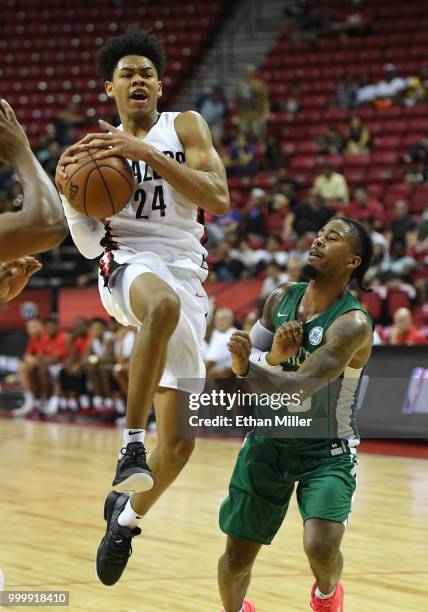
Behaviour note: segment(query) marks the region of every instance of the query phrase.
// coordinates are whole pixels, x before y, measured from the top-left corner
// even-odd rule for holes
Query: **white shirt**
[[[80,252],[87,258],[96,258],[104,252],[99,240],[105,238],[107,242],[107,250],[113,250],[115,260],[119,263],[124,263],[126,259],[141,252],[148,251],[156,253],[170,266],[193,269],[200,273],[201,281],[206,277],[207,267],[205,260],[207,253],[201,242],[205,227],[199,222],[197,204],[189,200],[153,171],[146,162],[128,160],[135,178],[135,187],[133,196],[129,203],[117,214],[107,218],[107,223],[105,227],[101,221],[89,218],[73,209],[63,197],[64,209],[73,239]],[[161,113],[158,121],[143,139],[145,143],[150,144],[179,163],[185,164],[185,153],[175,129],[175,119],[181,113],[171,112]]]
[[[228,329],[227,331],[221,332],[216,329],[214,329],[209,340],[205,358],[207,362],[213,363],[216,367],[223,368],[231,367],[232,362],[230,353],[227,347],[227,344],[232,334],[238,330],[233,326]]]

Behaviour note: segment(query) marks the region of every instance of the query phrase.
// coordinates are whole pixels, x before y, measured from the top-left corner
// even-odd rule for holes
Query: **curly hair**
[[[97,69],[104,81],[111,81],[113,73],[120,59],[127,55],[138,55],[148,58],[154,65],[160,79],[163,73],[165,62],[165,51],[162,43],[160,39],[149,31],[143,29],[133,28],[129,28],[125,33],[120,36],[110,39],[100,50],[97,57]]]

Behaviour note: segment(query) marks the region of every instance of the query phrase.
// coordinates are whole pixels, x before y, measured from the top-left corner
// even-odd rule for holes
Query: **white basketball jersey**
[[[132,198],[125,208],[115,215],[108,218],[107,231],[103,244],[107,251],[120,251],[113,256],[120,264],[123,259],[123,252],[133,255],[146,251],[155,252],[170,266],[208,269],[205,260],[207,252],[201,243],[204,235],[203,218],[203,211],[177,191],[150,168],[146,162],[127,160],[134,174],[136,187]],[[153,146],[178,163],[185,164],[185,152],[175,130],[174,121],[180,113],[174,112],[163,112],[157,122],[144,138],[144,142]]]

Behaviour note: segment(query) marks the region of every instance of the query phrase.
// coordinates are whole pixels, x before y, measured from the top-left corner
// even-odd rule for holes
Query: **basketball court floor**
[[[5,590],[69,590],[71,611],[157,612],[169,610],[184,612],[219,612],[221,607],[216,586],[216,564],[226,541],[217,524],[218,508],[226,493],[228,481],[240,443],[236,441],[200,440],[189,464],[177,481],[145,518],[142,535],[134,540],[134,553],[121,581],[113,587],[104,587],[97,579],[94,560],[98,543],[104,532],[103,501],[112,477],[120,436],[115,430],[47,423],[1,420],[0,482],[2,497],[0,508],[0,564],[5,576]],[[350,525],[344,541],[345,571],[345,612],[428,611],[428,460],[361,454],[357,495]],[[295,502],[279,535],[272,546],[263,549],[256,565],[249,594],[259,612],[309,612],[309,593],[313,581],[302,550],[302,526]],[[148,448],[153,446],[155,437],[148,437]],[[62,609],[52,606],[41,609]]]

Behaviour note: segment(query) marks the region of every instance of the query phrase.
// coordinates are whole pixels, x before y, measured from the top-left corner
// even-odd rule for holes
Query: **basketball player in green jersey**
[[[228,535],[226,551],[219,561],[219,586],[225,612],[254,612],[254,605],[244,598],[250,581],[251,569],[262,545],[270,543],[283,522],[295,484],[299,508],[304,524],[304,548],[316,580],[311,593],[311,609],[343,612],[343,588],[339,580],[344,565],[340,545],[348,518],[356,485],[356,447],[359,441],[355,415],[362,372],[370,356],[372,345],[372,323],[362,305],[346,290],[350,280],[355,278],[361,288],[373,254],[371,239],[362,225],[350,219],[338,217],[326,223],[313,242],[304,272],[311,279],[309,283],[284,284],[277,288],[266,301],[262,317],[250,334],[235,332],[229,343],[235,373],[242,376],[260,375],[280,381],[278,389],[291,394],[303,392],[301,409],[307,418],[323,407],[335,424],[334,439],[262,437],[251,431],[240,451],[230,483],[229,493],[220,510],[220,527]]]
[[[0,304],[10,301],[24,289],[32,275],[42,268],[42,264],[29,254],[45,251],[55,247],[64,239],[67,233],[67,228],[60,198],[55,188],[32,152],[27,136],[15,116],[13,109],[5,100],[0,100],[0,161],[6,161],[13,167],[23,190],[24,204],[22,210],[14,213],[6,212],[0,216]]]

